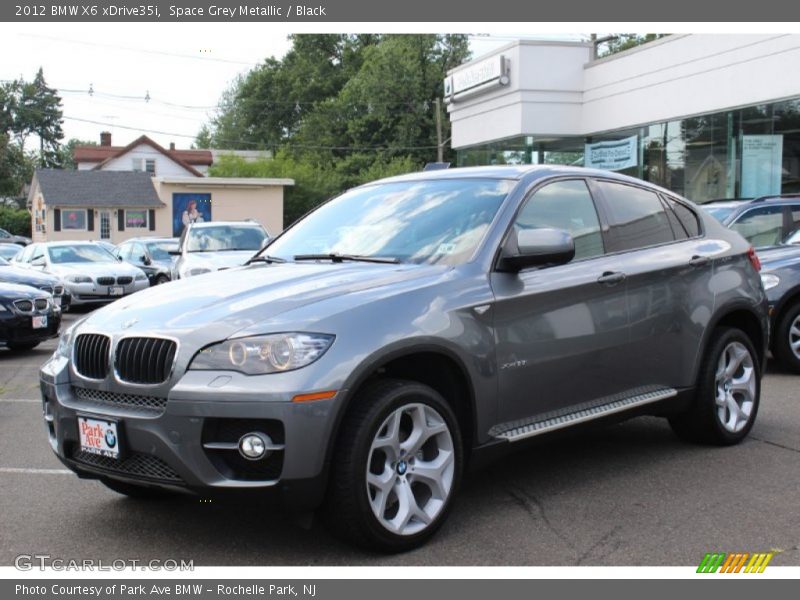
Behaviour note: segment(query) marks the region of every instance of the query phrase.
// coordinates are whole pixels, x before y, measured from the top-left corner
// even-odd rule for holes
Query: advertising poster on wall
[[[585,145],[585,167],[617,171],[636,166],[638,162],[638,140],[637,135],[620,140],[598,142]]]
[[[182,233],[185,226],[191,223],[211,221],[211,194],[185,193],[174,193],[172,198],[173,210],[173,237],[179,237]]]
[[[782,160],[783,150],[783,135],[743,135],[742,140],[741,181],[741,197],[756,197],[781,193]]]

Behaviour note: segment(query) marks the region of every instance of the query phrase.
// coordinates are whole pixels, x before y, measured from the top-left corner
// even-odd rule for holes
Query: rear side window
[[[519,229],[554,228],[569,232],[572,236],[575,244],[575,260],[601,255],[604,251],[600,225],[595,206],[585,181],[581,180],[567,180],[552,183],[540,188],[527,202],[519,214],[515,226]]]
[[[608,212],[610,245],[609,251],[614,252],[637,249],[674,241],[675,237],[663,206],[657,194],[653,192],[633,186],[601,181],[595,183],[602,192]]]
[[[755,247],[761,247],[777,245],[783,237],[783,210],[782,206],[762,206],[745,212],[729,227],[740,234]]]
[[[689,238],[695,237],[700,234],[700,229],[698,219],[695,213],[683,204],[668,197],[667,196],[666,200],[670,208],[677,218],[683,230]]]

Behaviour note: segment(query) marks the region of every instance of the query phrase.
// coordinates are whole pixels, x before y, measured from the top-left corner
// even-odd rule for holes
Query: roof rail
[[[800,193],[790,193],[788,194],[776,194],[761,196],[754,199],[753,198],[753,202],[763,202],[768,200],[788,198],[800,198]]]

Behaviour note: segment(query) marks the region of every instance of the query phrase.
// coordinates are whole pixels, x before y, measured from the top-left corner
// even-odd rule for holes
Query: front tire
[[[460,483],[463,464],[462,440],[457,420],[451,408],[436,391],[422,384],[398,380],[381,380],[370,384],[359,393],[341,428],[333,463],[326,512],[330,526],[339,536],[365,548],[387,552],[403,552],[419,546],[429,539],[445,521]]]
[[[669,422],[676,434],[687,441],[721,446],[737,444],[745,438],[754,424],[759,405],[761,372],[757,353],[750,339],[743,331],[733,328],[719,328],[713,334],[701,366],[695,399],[689,410],[678,416],[671,418]]]
[[[784,367],[795,373],[800,373],[800,302],[789,308],[784,314],[777,325],[775,333],[775,342],[773,348],[777,358]]]
[[[156,277],[156,278],[153,284],[154,286],[161,285],[168,283],[169,283],[170,279],[165,275],[161,274]]]

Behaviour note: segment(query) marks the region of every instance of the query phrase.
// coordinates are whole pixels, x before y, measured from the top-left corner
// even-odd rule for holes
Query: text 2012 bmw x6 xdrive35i
[[[721,445],[737,443],[749,432],[757,413],[768,326],[765,299],[754,254],[744,239],[668,191],[614,173],[563,167],[528,166],[437,171],[382,180],[345,192],[291,226],[244,266],[140,292],[93,313],[72,327],[40,374],[49,443],[64,464],[82,476],[96,477],[118,492],[141,497],[180,489],[206,494],[221,490],[280,491],[293,506],[324,507],[332,527],[356,543],[385,550],[404,550],[421,543],[441,525],[450,509],[468,457],[498,444],[510,444],[596,419],[622,418],[645,413],[664,415],[681,438]]]

